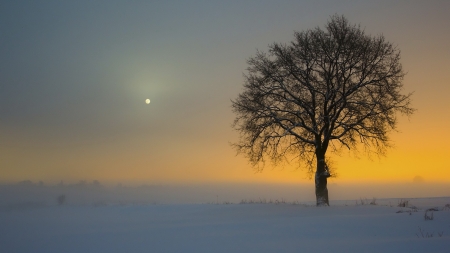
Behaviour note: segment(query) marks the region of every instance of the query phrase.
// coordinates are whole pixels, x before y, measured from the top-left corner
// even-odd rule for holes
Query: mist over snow
[[[243,201],[258,201],[263,200],[268,201],[273,200],[306,203],[315,202],[314,187],[313,182],[300,184],[238,183],[168,184],[149,184],[129,186],[124,184],[105,185],[98,181],[82,181],[70,184],[64,183],[48,184],[26,180],[18,183],[0,185],[0,208],[13,208],[63,205],[92,205],[137,204],[188,204],[211,203],[239,203]],[[330,182],[329,191],[331,202],[344,200],[351,201],[362,199],[383,198],[408,198],[431,197],[448,197],[450,192],[450,185],[443,183],[394,183],[376,184],[372,183],[350,184]],[[64,195],[63,204],[57,199]]]

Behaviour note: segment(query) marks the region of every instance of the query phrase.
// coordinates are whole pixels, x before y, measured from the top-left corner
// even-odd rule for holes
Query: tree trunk
[[[329,202],[327,184],[327,178],[331,176],[330,175],[327,169],[325,162],[324,155],[318,154],[316,152],[317,162],[317,167],[315,175],[315,188],[316,200],[317,206],[329,206]]]

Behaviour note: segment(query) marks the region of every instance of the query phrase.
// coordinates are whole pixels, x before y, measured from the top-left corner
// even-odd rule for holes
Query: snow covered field
[[[334,201],[330,207],[316,207],[311,205],[286,203],[244,204],[102,204],[93,205],[69,204],[60,206],[56,205],[27,205],[0,209],[0,252],[84,252],[256,252],[260,253],[265,252],[450,252],[450,208],[450,198],[431,198],[409,199],[408,207],[398,207],[400,199],[378,199],[375,205],[370,205],[371,200]],[[424,220],[424,213],[427,208],[434,208],[439,211],[433,211],[433,220]]]

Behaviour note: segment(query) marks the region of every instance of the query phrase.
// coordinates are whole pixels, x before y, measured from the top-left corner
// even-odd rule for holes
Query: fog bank
[[[177,204],[200,203],[236,203],[252,201],[280,201],[305,203],[315,201],[313,182],[306,184],[265,184],[231,183],[178,185],[155,185],[125,186],[121,185],[113,186],[104,186],[98,181],[64,185],[65,184],[49,185],[28,181],[24,181],[16,184],[0,185],[0,208],[9,210],[33,208],[56,205],[93,205],[138,204]],[[379,198],[407,198],[440,197],[449,196],[450,184],[442,183],[395,183],[378,184],[374,183],[358,184],[347,184],[329,183],[329,190],[330,200],[352,200]]]

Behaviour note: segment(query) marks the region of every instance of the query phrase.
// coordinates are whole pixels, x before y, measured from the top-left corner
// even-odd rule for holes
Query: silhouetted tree
[[[276,165],[291,158],[297,158],[299,163],[306,162],[310,172],[314,174],[317,205],[329,205],[327,179],[330,175],[324,159],[328,150],[337,151],[343,147],[353,150],[361,148],[370,153],[384,154],[389,144],[388,133],[397,127],[396,113],[411,115],[415,110],[409,106],[411,94],[402,95],[402,81],[405,74],[400,63],[400,51],[382,36],[368,36],[358,25],[351,25],[345,17],[334,15],[327,23],[324,29],[318,28],[301,32],[294,32],[295,39],[289,45],[276,43],[270,45],[267,53],[258,51],[255,56],[248,60],[248,72],[245,76],[244,90],[232,103],[232,107],[237,116],[232,126],[240,133],[240,139],[234,145],[239,153],[245,154],[256,169],[262,169],[266,160],[270,160]]]

